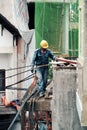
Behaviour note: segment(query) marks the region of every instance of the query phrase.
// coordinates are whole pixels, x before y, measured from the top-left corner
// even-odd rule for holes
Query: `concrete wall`
[[[83,5],[84,11],[84,20],[83,18],[84,21],[83,26],[84,24],[83,28],[84,32],[83,30],[83,37],[84,35],[83,40],[83,56],[84,60],[83,65],[83,78],[82,76],[83,80],[83,87],[82,85],[83,88],[82,93],[83,91],[82,96],[82,104],[83,108],[82,117],[82,121],[81,122],[84,127],[86,125],[87,127],[87,43],[86,45],[87,41],[87,1],[85,0],[84,3],[84,7]]]
[[[79,116],[80,122],[81,120],[81,125],[87,127],[87,0],[79,0],[79,51],[78,66],[78,75],[77,79],[78,83],[77,92],[77,99],[78,99],[76,103],[77,105],[77,109]]]
[[[13,44],[13,36],[9,31],[4,28],[2,36],[0,33],[0,61],[1,61],[0,64],[0,69],[4,69],[6,70],[12,68],[16,68],[17,66],[17,52],[16,39],[14,42],[14,47]],[[8,101],[10,101],[17,98],[17,91],[15,90],[7,90],[6,88],[6,96]],[[16,82],[17,82],[17,75],[16,77],[6,78],[6,86],[10,85]],[[8,77],[14,74],[17,74],[17,70],[12,70],[10,71],[6,71],[6,77]],[[0,26],[0,31],[1,33],[1,24]],[[16,84],[15,87],[17,86]]]
[[[20,73],[22,74],[19,74],[17,77],[18,81],[19,81],[25,78],[25,73],[23,73],[21,72],[23,72],[27,69],[30,69],[25,67],[26,66],[25,53],[25,44],[24,40],[20,38],[18,41],[17,52],[17,67],[20,67],[18,68],[23,67],[23,68],[17,70],[17,73]],[[23,97],[23,93],[26,91],[17,91],[17,95],[18,99],[21,99]],[[19,83],[17,87],[20,88],[25,88],[26,84],[27,81],[23,82],[20,83],[20,85]],[[28,73],[28,72],[27,71],[27,73]]]
[[[9,64],[8,68],[4,68],[4,69],[17,68],[17,46],[15,46],[13,50],[13,53],[12,54],[8,54],[8,60],[7,57],[7,53],[6,56],[6,64],[9,63]],[[12,77],[11,78],[7,78],[6,81],[6,86],[8,86],[9,85],[17,82],[17,76],[14,76],[11,75],[17,74],[17,69],[14,70],[6,71],[6,77],[12,76]],[[11,100],[17,99],[17,90],[12,90],[8,89],[10,90],[6,89],[6,96],[8,101],[13,101]],[[17,83],[16,85],[11,86],[13,87],[17,87]],[[5,53],[4,52],[4,54],[5,54]]]
[[[68,69],[70,68],[63,69],[65,68],[59,68],[61,69],[56,68],[56,70],[54,67],[53,74],[53,93],[52,110],[52,130],[82,130],[80,123],[79,118],[76,107],[76,85],[77,87],[76,80],[76,70],[72,68]]]
[[[0,13],[8,19],[9,19],[9,21],[13,24],[14,24],[13,15],[13,0],[0,0]]]
[[[30,66],[30,67],[26,68],[25,69],[25,70],[30,69],[31,69],[31,68],[30,64],[31,66],[32,59],[35,49],[35,33],[34,33],[30,44],[26,45],[25,49],[26,55],[26,66]],[[28,81],[24,83],[26,89],[27,88],[28,88],[32,82],[33,79],[29,79],[31,80],[26,80]],[[31,71],[28,71],[28,73],[25,73],[25,77],[31,75],[32,74]]]
[[[4,29],[2,33],[1,31],[1,26],[0,24],[0,53],[13,53],[13,36],[9,31],[4,28]],[[2,34],[1,36],[1,32]],[[14,43],[15,45],[15,42]]]

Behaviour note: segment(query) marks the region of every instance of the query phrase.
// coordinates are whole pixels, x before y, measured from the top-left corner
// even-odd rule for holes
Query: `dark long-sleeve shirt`
[[[53,60],[55,60],[55,57],[51,51],[47,49],[46,50],[43,54],[41,51],[41,48],[35,51],[33,56],[32,63],[33,67],[35,65],[39,66],[37,65],[44,65],[49,63],[49,58]]]

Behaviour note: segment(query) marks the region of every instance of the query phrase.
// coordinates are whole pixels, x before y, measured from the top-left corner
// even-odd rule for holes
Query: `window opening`
[[[35,3],[33,2],[31,2],[27,4],[28,6],[28,11],[29,17],[29,21],[28,25],[29,29],[34,29],[34,20],[35,8]]]

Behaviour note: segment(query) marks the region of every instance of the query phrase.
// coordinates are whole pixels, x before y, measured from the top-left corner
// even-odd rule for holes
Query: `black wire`
[[[5,71],[15,70],[16,69],[20,69],[28,67],[31,67],[33,65],[30,65],[26,66],[20,67],[7,69]]]
[[[30,76],[33,76],[31,75],[29,76],[28,76],[25,78],[17,82],[7,86],[5,86],[6,89],[12,86],[25,81],[29,79]]]
[[[25,91],[29,89],[25,88],[17,88],[13,87],[9,87],[5,89],[17,90],[25,90]],[[23,81],[25,81],[34,77],[35,76],[33,76],[29,78],[25,80]]]
[[[32,63],[31,65],[20,67],[15,68],[5,69],[5,71],[9,71],[12,70],[25,68],[30,67],[32,67]],[[44,65],[46,64],[38,66],[39,67],[48,66],[49,64]]]
[[[15,74],[4,78],[0,78],[1,79],[5,79],[10,78],[15,76],[26,72],[31,71],[31,69],[28,69],[28,70]]]
[[[6,89],[12,86],[25,81],[28,80],[29,77],[34,75],[36,73],[34,73],[21,80],[17,82],[7,86],[4,86],[5,88]]]
[[[1,79],[5,79],[10,78],[15,76],[26,72],[31,71],[31,69],[29,69],[27,70],[16,74],[6,77],[4,77],[0,78]],[[35,72],[36,74],[36,69]]]
[[[6,89],[15,90],[21,90],[26,91],[28,89],[26,88],[17,88],[11,87]]]

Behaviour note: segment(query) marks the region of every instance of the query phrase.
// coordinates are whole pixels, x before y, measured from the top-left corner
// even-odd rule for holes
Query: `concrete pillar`
[[[77,108],[78,110],[79,115],[82,115],[80,116],[81,124],[85,130],[86,128],[87,130],[87,0],[79,0],[79,55],[78,62],[79,60],[78,73],[78,97],[80,101],[81,107],[82,105],[82,109],[80,112],[79,109],[80,107]],[[77,102],[78,104],[80,103],[78,102]]]
[[[76,69],[72,67],[70,68],[66,67],[68,68],[59,68],[53,69],[53,92],[52,109],[52,130],[82,130],[79,119],[76,107]]]

